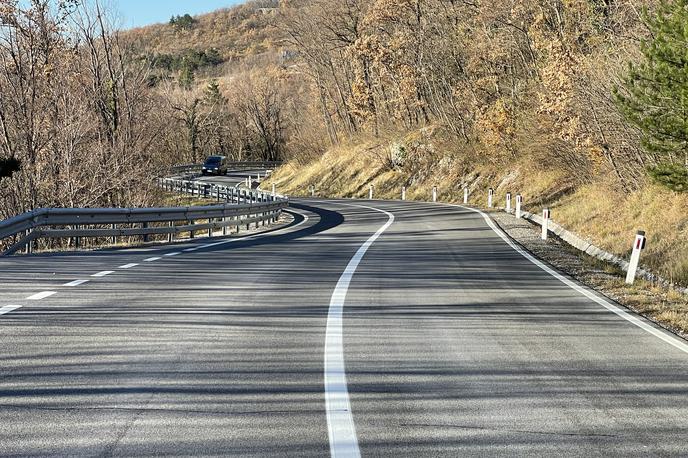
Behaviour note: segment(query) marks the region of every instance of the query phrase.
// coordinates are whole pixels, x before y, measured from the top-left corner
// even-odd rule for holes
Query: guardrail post
[[[190,229],[190,239],[194,239],[195,237],[195,231],[192,229]],[[190,220],[189,223],[190,225],[194,225],[196,223],[192,220]]]
[[[644,250],[646,243],[646,236],[644,231],[638,231],[635,238],[629,263],[626,279],[626,284],[633,284],[635,280],[636,274],[638,267],[641,251]]]
[[[492,208],[493,206],[493,200],[494,192],[493,188],[489,188],[488,193],[488,208]]]
[[[80,237],[76,236],[78,237],[75,237],[75,248],[76,250],[80,249],[80,245],[81,245],[80,241]],[[74,227],[76,231],[80,230],[80,225],[75,225]]]
[[[551,212],[549,208],[545,208],[544,210],[543,208],[542,221],[542,234],[541,236],[542,240],[547,240],[548,236],[548,231],[549,221],[551,217]]]
[[[433,186],[432,192],[432,196],[433,202],[437,202],[437,186]]]
[[[25,248],[25,253],[28,255],[32,253],[32,243],[34,243],[30,240],[29,240],[26,245]],[[24,230],[24,236],[27,237],[31,234],[30,230],[26,230],[25,232]]]
[[[112,245],[116,245],[117,238],[116,235],[113,235],[111,239],[111,243]],[[113,223],[111,226],[111,228],[113,231],[116,230],[116,224]]]
[[[210,239],[213,235],[213,230],[212,226],[208,228],[208,236]],[[209,218],[208,220],[208,224],[212,224],[213,223],[213,219]]]
[[[516,199],[516,206],[515,215],[518,220],[522,217],[522,209],[521,211],[522,203],[523,199],[521,194],[517,194]]]
[[[468,187],[464,187],[464,193],[463,202],[464,204],[468,204],[469,192]]]
[[[168,235],[168,242],[171,243],[173,242],[173,237],[174,233],[172,232],[171,231]],[[172,228],[174,228],[174,222],[172,221],[169,222],[169,227]]]
[[[147,234],[143,234],[143,242],[146,243],[149,241],[149,235]],[[148,228],[148,224],[147,222],[143,222],[142,225],[142,229],[146,229]]]
[[[512,196],[511,192],[507,192],[506,197],[506,211],[507,213],[511,213],[511,206]]]
[[[370,184],[372,185],[369,185],[369,199],[371,200],[373,199],[374,191],[374,185]]]

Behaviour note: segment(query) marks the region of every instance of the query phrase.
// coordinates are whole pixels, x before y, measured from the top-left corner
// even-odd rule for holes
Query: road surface
[[[411,202],[296,200],[291,226],[241,239],[199,239],[188,243],[135,249],[0,258],[0,337],[2,344],[0,375],[0,455],[87,455],[120,456],[163,455],[347,456],[688,456],[688,347],[685,342],[640,320],[565,278],[557,278],[510,245],[476,212],[456,206]]]

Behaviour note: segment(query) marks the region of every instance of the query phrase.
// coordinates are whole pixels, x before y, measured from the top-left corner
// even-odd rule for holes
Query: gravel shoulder
[[[592,257],[576,249],[552,234],[546,242],[541,239],[541,228],[523,219],[517,219],[512,215],[501,212],[489,212],[492,219],[513,239],[530,252],[554,267],[629,309],[649,319],[664,328],[688,340],[688,296],[678,291],[642,280],[637,280],[634,285],[625,285],[625,273],[619,267]]]

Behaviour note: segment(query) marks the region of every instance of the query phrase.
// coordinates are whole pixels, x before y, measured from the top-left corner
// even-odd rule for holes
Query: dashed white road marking
[[[361,260],[372,245],[392,224],[395,218],[393,214],[377,208],[367,206],[343,204],[349,206],[373,210],[388,215],[388,221],[360,247],[348,264],[337,284],[332,295],[329,307],[326,331],[324,362],[324,383],[326,402],[326,409],[331,457],[361,457],[350,402],[346,376],[343,345],[343,309],[350,282]]]
[[[176,256],[181,254],[181,252],[171,252],[173,253],[168,253],[163,256],[169,257]]]
[[[91,277],[97,277],[95,278],[104,277],[113,273],[115,272],[113,271],[102,271],[95,274],[91,275]]]
[[[134,263],[129,263],[131,264],[126,264],[119,267],[119,269],[129,269],[137,266],[140,264]]]
[[[88,280],[81,279],[79,280],[75,280],[71,282],[67,283],[66,282],[63,286],[69,287],[73,287],[81,285],[86,283],[90,281]]]
[[[37,293],[26,298],[28,300],[40,300],[51,296],[57,293],[56,291],[42,291],[44,292]]]
[[[151,258],[144,259],[143,262],[153,262],[161,259],[161,257],[149,257]]]
[[[21,305],[8,305],[0,308],[0,315],[3,315],[9,313],[22,307]]]

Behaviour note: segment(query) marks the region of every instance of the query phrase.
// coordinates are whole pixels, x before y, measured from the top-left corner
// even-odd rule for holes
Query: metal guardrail
[[[235,171],[257,169],[273,169],[282,165],[282,162],[276,161],[239,161],[235,162],[227,162],[227,169]],[[183,164],[181,165],[176,165],[170,168],[170,170],[173,175],[200,172],[203,164]]]
[[[172,241],[173,235],[188,231],[192,239],[196,231],[207,230],[211,236],[213,230],[221,229],[227,235],[227,228],[262,223],[276,221],[282,210],[288,206],[288,198],[255,190],[243,189],[179,179],[165,178],[158,181],[160,186],[167,190],[186,193],[197,196],[217,199],[217,205],[182,207],[143,208],[49,208],[37,209],[0,222],[0,241],[11,237],[20,238],[1,254],[10,255],[26,247],[29,253],[33,241],[42,238],[74,238],[77,248],[81,237],[112,237],[114,242],[117,236],[144,236],[144,243],[150,235],[168,234],[168,241]],[[196,224],[196,220],[206,220],[206,223]]]

